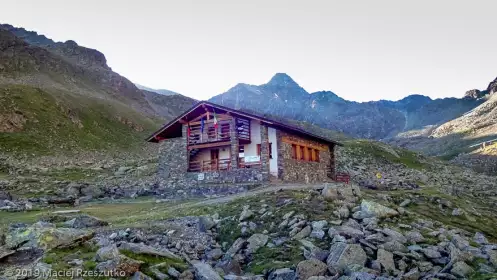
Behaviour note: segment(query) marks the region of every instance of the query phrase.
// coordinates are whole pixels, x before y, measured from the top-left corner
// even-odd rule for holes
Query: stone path
[[[203,200],[198,202],[188,203],[188,206],[198,206],[220,204],[225,203],[241,198],[254,196],[265,193],[272,192],[280,190],[290,190],[313,189],[321,189],[324,187],[324,183],[316,184],[305,184],[281,184],[271,185],[254,189],[247,192],[240,193],[221,197]],[[340,185],[340,183],[328,183],[326,184],[333,184]],[[185,204],[179,204],[181,205],[176,205],[176,207],[180,207]]]

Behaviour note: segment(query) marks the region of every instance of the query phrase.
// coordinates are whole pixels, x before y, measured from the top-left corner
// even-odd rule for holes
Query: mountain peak
[[[276,73],[267,84],[268,85],[278,86],[293,87],[300,87],[290,76],[285,73]]]

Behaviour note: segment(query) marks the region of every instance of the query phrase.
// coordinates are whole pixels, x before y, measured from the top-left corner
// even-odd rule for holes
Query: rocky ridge
[[[438,125],[460,116],[483,102],[479,97],[473,98],[468,95],[464,99],[450,98],[432,100],[428,97],[420,95],[411,95],[398,101],[389,101],[385,100],[361,103],[344,100],[331,91],[322,91],[309,94],[286,74],[278,73],[267,83],[259,86],[244,84],[238,84],[226,92],[211,98],[212,102],[237,109],[244,109],[258,112],[262,114],[272,115],[307,122],[325,128],[342,132],[351,136],[378,140],[394,136],[401,132],[421,128],[428,125]]]

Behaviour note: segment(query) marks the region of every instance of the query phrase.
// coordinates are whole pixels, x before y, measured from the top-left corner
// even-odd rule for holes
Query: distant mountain
[[[460,116],[481,104],[485,100],[470,97],[437,99],[433,100],[427,96],[417,95],[412,95],[397,101],[389,101],[385,100],[360,103],[346,100],[330,91],[324,91],[309,93],[301,87],[289,76],[283,73],[277,73],[267,84],[258,85],[239,84],[224,93],[210,98],[212,102],[238,109],[246,109],[266,114],[308,122],[315,125],[345,133],[354,137],[373,139],[383,139],[393,137],[399,133],[413,129],[417,129],[430,125],[438,125]]]
[[[151,88],[138,84],[135,83],[135,86],[139,89],[164,95],[173,95],[180,94],[166,89],[155,89]]]
[[[89,150],[107,151],[126,148],[143,147],[143,138],[161,124],[175,117],[177,113],[189,108],[196,100],[180,95],[168,96],[140,90],[129,80],[116,73],[108,66],[104,55],[96,50],[80,46],[75,41],[55,42],[42,35],[6,24],[0,24],[0,153],[8,153],[51,154],[85,152]]]

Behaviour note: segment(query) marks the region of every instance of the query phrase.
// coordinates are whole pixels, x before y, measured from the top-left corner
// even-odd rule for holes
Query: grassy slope
[[[399,148],[395,148],[380,142],[373,141],[367,140],[348,140],[343,142],[345,148],[349,150],[353,155],[359,158],[368,156],[369,157],[383,159],[393,164],[397,163],[402,164],[408,168],[416,169],[420,170],[421,169],[426,168],[426,163],[422,156],[414,152],[407,150]]]
[[[48,91],[28,86],[0,86],[0,114],[8,115],[16,112],[22,114],[26,121],[22,127],[13,132],[0,132],[0,152],[19,154],[52,154],[85,151],[131,148],[142,142],[144,137],[159,125],[158,120],[152,120],[141,115],[128,107],[115,102],[91,98],[55,90]]]

